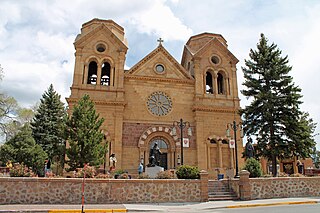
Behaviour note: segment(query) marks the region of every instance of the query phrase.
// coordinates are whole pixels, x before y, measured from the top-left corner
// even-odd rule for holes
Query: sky
[[[302,89],[302,101],[301,110],[308,112],[310,116],[318,125],[315,134],[320,133],[320,97],[319,93],[320,67],[317,62],[320,62],[320,1],[316,0],[200,0],[196,1],[192,0],[76,0],[72,1],[60,0],[45,0],[41,1],[29,0],[0,0],[0,64],[4,72],[4,77],[0,85],[0,90],[15,98],[21,106],[30,107],[37,103],[51,83],[61,96],[63,103],[70,94],[74,68],[74,48],[73,43],[81,28],[82,24],[96,18],[113,20],[125,29],[125,36],[128,40],[129,48],[126,58],[126,68],[131,67],[158,46],[157,40],[160,36],[164,41],[163,45],[179,63],[180,62],[184,45],[191,36],[205,32],[221,34],[227,41],[229,50],[238,58],[237,73],[239,90],[243,89],[242,82],[244,81],[242,69],[245,59],[249,59],[249,51],[256,48],[261,33],[265,34],[270,43],[276,43],[284,56],[288,55],[289,63],[293,68],[291,74],[296,85]],[[239,92],[242,108],[250,103]],[[318,151],[320,148],[320,134],[316,138]]]

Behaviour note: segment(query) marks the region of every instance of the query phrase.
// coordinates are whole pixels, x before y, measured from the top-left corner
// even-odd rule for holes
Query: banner
[[[235,141],[234,140],[230,140],[229,143],[229,147],[231,148],[235,148]]]
[[[189,138],[183,138],[183,147],[189,147]]]

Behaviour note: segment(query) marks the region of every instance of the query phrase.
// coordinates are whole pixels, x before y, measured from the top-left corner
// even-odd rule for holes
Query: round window
[[[159,116],[167,115],[170,112],[172,108],[172,102],[170,97],[164,93],[159,91],[153,93],[148,97],[147,104],[148,110],[153,114]]]
[[[211,62],[214,64],[219,64],[220,62],[220,60],[218,56],[212,56],[211,58]]]
[[[101,53],[105,51],[106,50],[106,46],[105,45],[100,43],[100,45],[99,43],[96,47],[96,50]]]
[[[156,66],[156,70],[159,74],[160,73],[164,72],[164,66],[161,64],[157,64]]]

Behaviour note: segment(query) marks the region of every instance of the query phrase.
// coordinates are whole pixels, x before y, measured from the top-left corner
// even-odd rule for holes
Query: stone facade
[[[209,194],[201,194],[201,190],[205,190],[205,184],[203,185],[200,180],[187,180],[169,179],[167,180],[153,179],[85,179],[85,203],[90,204],[121,203],[150,203],[173,202],[194,202],[207,201]],[[51,178],[0,178],[0,205],[5,204],[81,204],[82,184],[82,179],[66,178],[68,179],[60,178],[55,179]],[[208,182],[206,177],[206,183]]]
[[[71,95],[67,99],[70,110],[84,94],[89,94],[91,99],[95,102],[96,110],[105,120],[102,129],[106,134],[109,145],[109,153],[115,153],[117,158],[117,169],[125,169],[136,174],[139,161],[143,161],[145,165],[148,164],[150,148],[155,141],[162,143],[163,158],[166,169],[176,168],[182,159],[179,127],[175,136],[172,132],[174,121],[187,121],[193,136],[188,136],[188,127],[183,128],[183,138],[189,138],[189,146],[183,148],[183,163],[196,166],[209,172],[209,176],[213,177],[214,169],[219,169],[223,173],[228,169],[234,169],[234,149],[230,149],[228,144],[229,140],[226,136],[226,125],[234,120],[239,124],[240,118],[237,112],[240,107],[238,93],[236,65],[239,61],[228,49],[227,41],[220,34],[204,33],[193,36],[189,39],[184,47],[181,63],[177,62],[165,48],[160,39],[159,45],[146,56],[129,69],[125,70],[126,53],[129,47],[125,37],[124,29],[111,20],[94,19],[82,25],[81,32],[76,38],[74,43],[75,49],[75,63],[73,81],[71,88]],[[242,152],[242,141],[238,138],[238,157]],[[243,159],[239,160],[240,167]]]

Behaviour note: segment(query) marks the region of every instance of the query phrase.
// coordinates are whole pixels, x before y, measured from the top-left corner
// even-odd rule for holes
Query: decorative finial
[[[161,38],[160,37],[157,41],[159,42],[159,46],[163,44],[161,43],[165,41]]]

